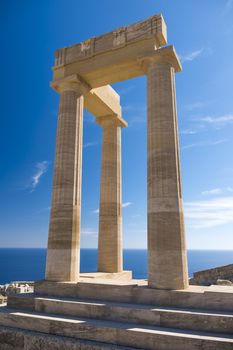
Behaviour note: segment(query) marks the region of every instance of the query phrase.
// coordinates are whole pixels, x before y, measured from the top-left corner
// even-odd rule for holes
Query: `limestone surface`
[[[188,283],[187,265],[182,197],[178,134],[176,101],[175,78],[175,70],[179,65],[179,61],[173,49],[166,48],[164,53],[164,49],[157,50],[156,55],[152,58],[148,58],[143,62],[147,76],[148,113],[147,122],[147,170],[148,176],[147,180],[148,206],[148,279],[150,287],[165,289],[182,289],[187,288]]]
[[[46,266],[46,274],[45,278],[49,280],[72,281],[78,281],[80,253],[80,225],[81,203],[82,153],[83,119],[83,94],[78,82],[75,84],[65,80],[60,86],[60,101],[57,132],[56,154],[55,159],[52,196],[52,203],[50,217],[48,248]]]
[[[99,218],[99,230],[98,253],[98,271],[103,272],[121,272],[123,268],[122,243],[122,199],[121,148],[121,128],[126,126],[128,124],[119,122],[119,120],[115,118],[103,117],[98,117],[96,122],[102,126],[102,154],[101,177],[100,199]]]

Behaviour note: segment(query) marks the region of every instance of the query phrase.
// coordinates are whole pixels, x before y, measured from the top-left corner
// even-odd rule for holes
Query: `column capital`
[[[80,94],[80,95],[84,95],[91,90],[91,87],[80,77],[76,74],[75,74],[62,78],[56,79],[50,82],[50,86],[56,91],[59,93],[60,93],[64,91],[74,91]]]
[[[169,66],[174,68],[175,72],[179,72],[182,71],[182,66],[178,56],[174,47],[175,46],[168,46],[156,50],[154,54],[153,55],[144,57],[139,59],[142,69],[147,73],[150,68],[159,65]]]
[[[121,126],[119,127],[124,128],[128,126],[128,124],[121,116],[115,115],[105,115],[107,116],[102,116],[96,117],[96,123],[102,126],[102,127],[113,126]]]

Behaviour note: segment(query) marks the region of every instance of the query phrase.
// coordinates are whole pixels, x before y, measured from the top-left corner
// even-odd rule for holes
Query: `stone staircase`
[[[75,298],[37,296],[33,294],[25,294],[20,296],[11,296],[8,301],[8,308],[1,308],[0,317],[0,324],[9,327],[16,327],[24,330],[47,334],[58,337],[66,337],[70,339],[81,341],[90,341],[94,343],[90,349],[122,349],[129,348],[133,349],[168,350],[218,350],[233,349],[233,311],[196,309],[191,308],[171,307],[109,301],[81,299]],[[85,349],[85,347],[80,347],[76,349]]]

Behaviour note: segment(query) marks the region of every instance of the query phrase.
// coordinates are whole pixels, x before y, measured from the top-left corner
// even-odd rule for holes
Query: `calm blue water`
[[[4,284],[11,281],[22,280],[29,281],[44,279],[46,253],[46,249],[0,249],[0,284]],[[193,272],[209,268],[233,263],[233,251],[189,250],[188,255],[189,275],[192,276]],[[147,278],[147,250],[124,250],[124,269],[133,271],[134,278]],[[96,271],[97,261],[97,249],[81,249],[81,272]]]

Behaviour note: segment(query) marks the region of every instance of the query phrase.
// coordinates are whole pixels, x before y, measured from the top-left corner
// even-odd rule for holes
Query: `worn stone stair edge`
[[[60,346],[66,346],[60,349],[71,350],[139,350],[139,348],[127,347],[118,345],[110,344],[94,341],[80,339],[64,336],[56,335],[52,335],[42,332],[30,331],[17,328],[11,327],[0,326],[0,344],[4,344],[2,341],[6,340],[6,344],[9,345],[10,342],[14,350],[17,345],[17,349],[24,350],[31,350],[27,347],[32,341],[34,346],[40,345],[40,349],[44,349],[41,346],[46,346],[46,350],[54,350],[54,346],[58,345]]]
[[[233,311],[220,310],[196,308],[188,307],[184,307],[164,306],[153,304],[144,304],[121,302],[117,302],[105,300],[93,299],[72,298],[49,296],[44,297],[39,295],[35,295],[31,293],[26,294],[28,295],[17,295],[17,299],[19,298],[23,299],[42,300],[54,302],[68,303],[91,305],[102,307],[115,307],[130,308],[140,310],[144,310],[164,312],[189,313],[200,315],[204,315],[233,317]]]
[[[99,326],[102,328],[108,328],[113,329],[114,327],[120,329],[124,329],[130,331],[138,331],[142,330],[148,333],[153,333],[174,335],[175,336],[180,334],[185,337],[189,337],[195,338],[201,336],[202,338],[206,337],[207,338],[217,339],[221,338],[223,339],[232,340],[233,344],[233,334],[230,336],[229,334],[215,333],[199,331],[188,330],[173,328],[154,326],[144,325],[140,325],[133,323],[128,323],[112,321],[100,320],[95,320],[87,318],[81,317],[59,316],[61,315],[40,313],[20,312],[17,310],[2,308],[3,309],[0,313],[0,317],[2,313],[3,314],[8,315],[19,318],[25,317],[40,320],[50,321],[71,323],[76,324],[82,324],[82,326]],[[1,317],[0,322],[1,324]]]

